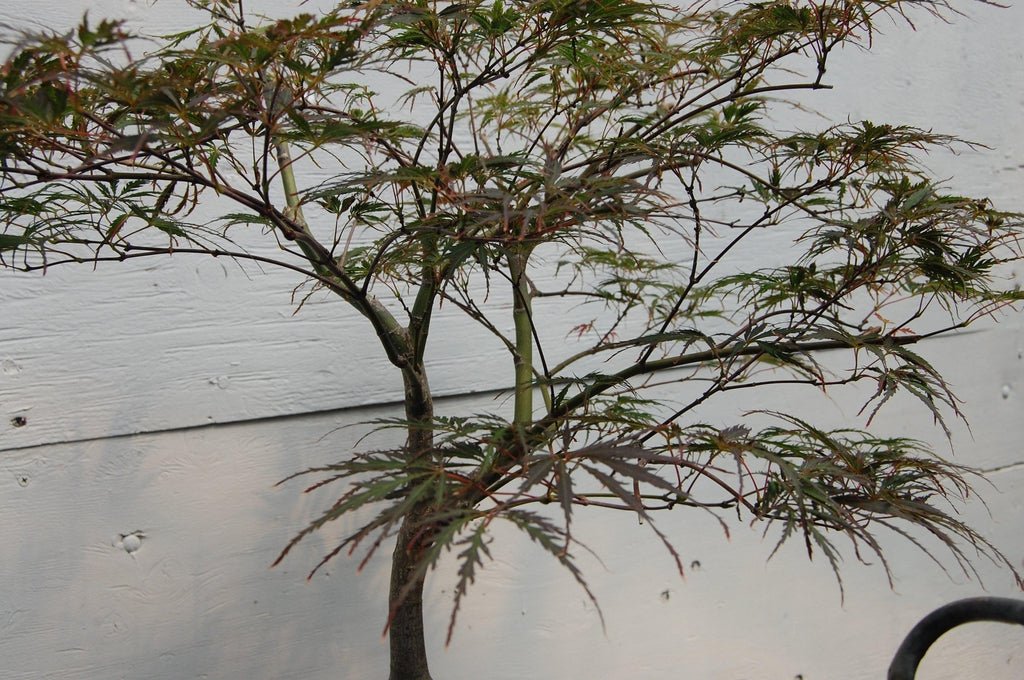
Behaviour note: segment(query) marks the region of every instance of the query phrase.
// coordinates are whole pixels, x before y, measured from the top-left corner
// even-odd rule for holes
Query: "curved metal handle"
[[[977,621],[991,621],[1024,625],[1024,600],[994,597],[977,597],[959,600],[939,608],[929,614],[913,627],[898,649],[888,671],[887,680],[913,680],[919,663],[931,645],[942,635],[951,629],[965,623]]]

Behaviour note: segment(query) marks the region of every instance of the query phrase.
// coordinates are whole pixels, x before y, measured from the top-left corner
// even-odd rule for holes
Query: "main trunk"
[[[415,577],[420,541],[417,535],[419,527],[415,526],[415,519],[411,516],[406,518],[399,531],[393,556],[390,589],[391,620],[389,632],[390,652],[390,680],[431,680],[425,646],[423,618],[423,598],[424,576]]]
[[[389,634],[390,652],[390,680],[432,680],[429,670],[424,637],[423,608],[423,593],[425,574],[415,575],[422,552],[430,545],[434,533],[429,526],[423,526],[422,517],[430,509],[423,505],[406,516],[399,530],[393,555],[389,594],[390,620]],[[405,386],[405,410],[408,423],[407,455],[411,458],[432,454],[433,443],[432,430],[432,401],[423,367],[403,370]]]

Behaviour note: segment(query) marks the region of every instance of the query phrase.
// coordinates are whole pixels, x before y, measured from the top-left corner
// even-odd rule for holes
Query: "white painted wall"
[[[224,262],[178,258],[133,266],[53,270],[47,277],[0,274],[0,670],[0,679],[384,678],[387,652],[381,638],[386,588],[385,561],[373,562],[361,575],[344,559],[307,584],[303,575],[329,545],[330,534],[316,536],[274,571],[267,568],[286,539],[328,502],[329,496],[301,497],[298,485],[272,486],[288,472],[342,457],[358,431],[337,427],[393,412],[373,405],[397,400],[400,386],[355,318],[330,303],[308,307],[293,318],[289,292],[296,282],[280,271],[241,271]],[[946,577],[925,558],[894,542],[895,587],[890,589],[881,570],[847,562],[845,604],[825,563],[808,564],[796,545],[765,563],[775,541],[734,522],[731,540],[700,514],[680,513],[662,520],[691,567],[682,581],[659,546],[630,516],[581,513],[579,530],[602,559],[588,570],[609,624],[605,632],[582,594],[565,574],[520,537],[501,537],[494,545],[496,559],[472,593],[452,647],[443,648],[449,574],[442,568],[431,584],[435,676],[440,680],[464,678],[639,678],[861,680],[881,678],[900,637],[923,613],[956,597],[982,593],[978,583]],[[956,175],[956,186],[1020,208],[1024,161],[1024,6],[1001,10],[970,3],[968,17],[948,26],[923,18],[916,34],[895,26],[870,55],[850,50],[837,62],[830,79],[842,87],[813,101],[829,117],[903,121],[961,133],[996,149],[928,160],[942,176]],[[991,470],[995,489],[983,488],[991,515],[977,503],[967,513],[1024,569],[1024,418],[1024,325],[1016,315],[997,328],[933,343],[926,349],[964,397],[974,434],[956,431],[957,460]],[[944,640],[919,676],[933,680],[969,677],[1009,680],[1024,677],[1024,628],[975,626]],[[156,32],[187,21],[176,0],[0,1],[0,22],[70,25],[79,14],[123,16]],[[488,360],[491,346],[452,316],[441,315],[442,334],[431,348],[433,387],[454,396],[507,383]],[[895,408],[878,420],[879,430],[939,438],[919,409]],[[861,423],[850,404],[785,393],[825,420]],[[1013,595],[1010,576],[980,563],[989,593]],[[299,9],[297,0],[265,4],[282,14]],[[141,532],[139,549],[129,553],[123,536]],[[452,411],[473,405],[463,397],[441,403]]]

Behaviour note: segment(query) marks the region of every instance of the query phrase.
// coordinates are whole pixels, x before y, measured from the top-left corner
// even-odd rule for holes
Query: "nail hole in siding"
[[[144,535],[142,531],[137,531],[130,533],[121,535],[121,547],[129,554],[133,554],[140,549]]]
[[[15,416],[10,421],[12,426],[18,428],[23,427],[27,425],[27,419],[23,416]]]
[[[215,386],[221,390],[225,390],[229,388],[230,384],[230,379],[227,375],[223,375],[207,379],[209,384]]]

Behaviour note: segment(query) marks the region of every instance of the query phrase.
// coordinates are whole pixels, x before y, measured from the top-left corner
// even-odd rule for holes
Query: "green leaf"
[[[12,251],[25,246],[32,245],[36,242],[27,235],[0,234],[0,251]]]

